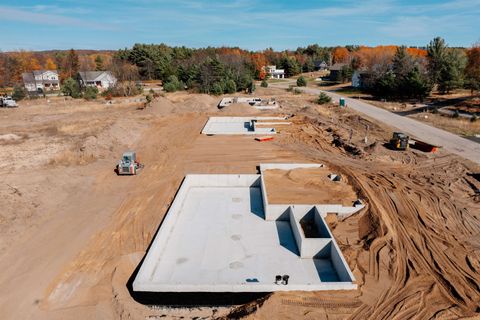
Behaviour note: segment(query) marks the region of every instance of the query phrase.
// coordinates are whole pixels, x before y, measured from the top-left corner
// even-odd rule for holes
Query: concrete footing
[[[211,135],[263,135],[267,134],[270,135],[278,133],[274,127],[276,125],[289,125],[291,122],[287,122],[285,117],[210,117],[202,130],[202,134]]]
[[[259,110],[268,110],[277,109],[279,106],[275,99],[263,99],[256,97],[224,97],[219,103],[218,108],[221,109],[230,105],[238,103],[243,104],[247,104]]]
[[[269,205],[262,172],[268,168],[320,167],[320,164],[260,164],[261,174],[198,174],[186,176],[133,282],[133,290],[138,292],[266,292],[300,290],[306,291],[356,289],[354,277],[324,219],[327,213],[333,212],[352,213],[362,209],[362,204],[347,208],[340,205]],[[277,275],[288,276],[287,284],[276,280]]]

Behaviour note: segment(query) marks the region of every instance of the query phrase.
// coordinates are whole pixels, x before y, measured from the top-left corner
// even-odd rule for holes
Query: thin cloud
[[[49,3],[35,4],[28,6],[0,5],[0,17],[7,28],[15,26],[10,21],[39,25],[60,32],[42,33],[42,40],[47,39],[50,46],[61,45],[61,41],[97,43],[97,47],[114,46],[122,47],[130,43],[143,42],[176,44],[190,46],[204,46],[221,44],[240,45],[248,49],[267,47],[288,48],[319,42],[324,45],[355,44],[404,43],[408,45],[423,45],[435,36],[443,36],[450,43],[457,45],[469,45],[479,36],[475,26],[480,14],[480,0],[447,0],[425,3],[400,0],[371,0],[311,1],[299,3],[271,0],[234,0],[230,1],[210,0],[110,0],[100,1],[94,8],[87,0],[53,0]],[[38,39],[18,28],[11,30],[26,43],[33,43]],[[70,39],[68,32],[55,26],[70,27],[76,34],[75,39]],[[4,46],[11,40],[5,33],[0,38]],[[104,30],[103,32],[88,32],[93,29]]]
[[[47,25],[70,26],[92,29],[98,29],[109,30],[113,29],[111,25],[98,23],[75,18],[57,14],[52,14],[40,12],[34,12],[28,9],[24,9],[2,6],[0,6],[0,19],[4,21],[6,20],[10,21],[32,23],[32,24]]]

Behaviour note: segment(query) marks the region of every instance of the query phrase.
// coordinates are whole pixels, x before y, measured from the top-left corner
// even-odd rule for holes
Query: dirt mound
[[[153,99],[155,100],[151,103],[151,107],[148,110],[153,114],[158,116],[162,116],[170,114],[174,112],[176,108],[176,106],[171,101],[164,97],[160,97]]]
[[[190,112],[217,112],[217,102],[218,104],[217,98],[204,94],[200,94],[195,96],[189,95],[183,99],[175,102],[176,111],[181,113]]]
[[[152,113],[158,116],[164,116],[170,114],[177,113],[200,112],[216,112],[217,108],[216,106],[218,102],[216,98],[210,96],[205,94],[194,95],[181,93],[183,94],[178,94],[168,95],[165,97],[159,97],[155,99],[150,109]]]

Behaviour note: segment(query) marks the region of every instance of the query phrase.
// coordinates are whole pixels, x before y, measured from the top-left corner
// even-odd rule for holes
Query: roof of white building
[[[46,73],[49,72],[57,74],[57,71],[55,70],[34,70],[32,73],[35,75],[41,75]]]
[[[33,83],[37,80],[35,80],[35,76],[40,75],[42,75],[48,72],[51,72],[57,74],[57,71],[55,70],[34,70],[34,71],[22,73],[22,78],[25,84],[26,83]],[[46,80],[42,82],[50,81],[52,83],[58,83],[58,80]]]
[[[114,79],[116,79],[110,71],[81,71],[79,73],[81,80],[85,82],[90,81],[100,81],[102,77],[109,76]]]

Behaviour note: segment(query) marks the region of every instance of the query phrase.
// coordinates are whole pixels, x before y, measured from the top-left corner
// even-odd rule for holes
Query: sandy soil
[[[276,204],[341,204],[345,206],[352,206],[353,202],[358,199],[358,197],[351,186],[345,182],[345,177],[339,176],[341,180],[334,182],[329,177],[333,170],[324,167],[322,168],[303,168],[288,170],[277,170],[279,169],[268,170],[264,171],[266,189],[269,203]]]
[[[33,101],[14,109],[0,110],[0,170],[2,177],[0,184],[0,310],[4,319],[127,319],[247,317],[253,319],[289,318],[324,319],[392,319],[427,318],[450,319],[480,315],[480,198],[474,193],[479,184],[470,174],[480,172],[480,167],[442,151],[435,154],[425,154],[418,151],[395,152],[382,147],[392,133],[390,129],[349,111],[330,106],[317,106],[305,96],[289,94],[282,90],[261,88],[256,94],[267,97],[276,96],[281,106],[277,111],[260,112],[259,115],[291,114],[292,125],[284,127],[273,141],[259,143],[251,137],[205,136],[199,134],[209,115],[243,115],[254,111],[237,108],[217,110],[218,99],[209,96],[177,93],[156,99],[150,108],[143,110],[130,101],[107,105],[101,102],[61,101]],[[173,309],[147,306],[134,301],[128,289],[128,285],[186,173],[254,173],[259,162],[290,162],[321,162],[343,176],[368,206],[359,213],[342,221],[330,221],[334,235],[358,281],[359,290],[351,292],[299,292],[274,294],[263,300],[232,308],[195,308]],[[138,175],[132,177],[116,176],[113,171],[116,161],[125,149],[135,149],[146,168]],[[366,144],[364,127],[370,127]]]

